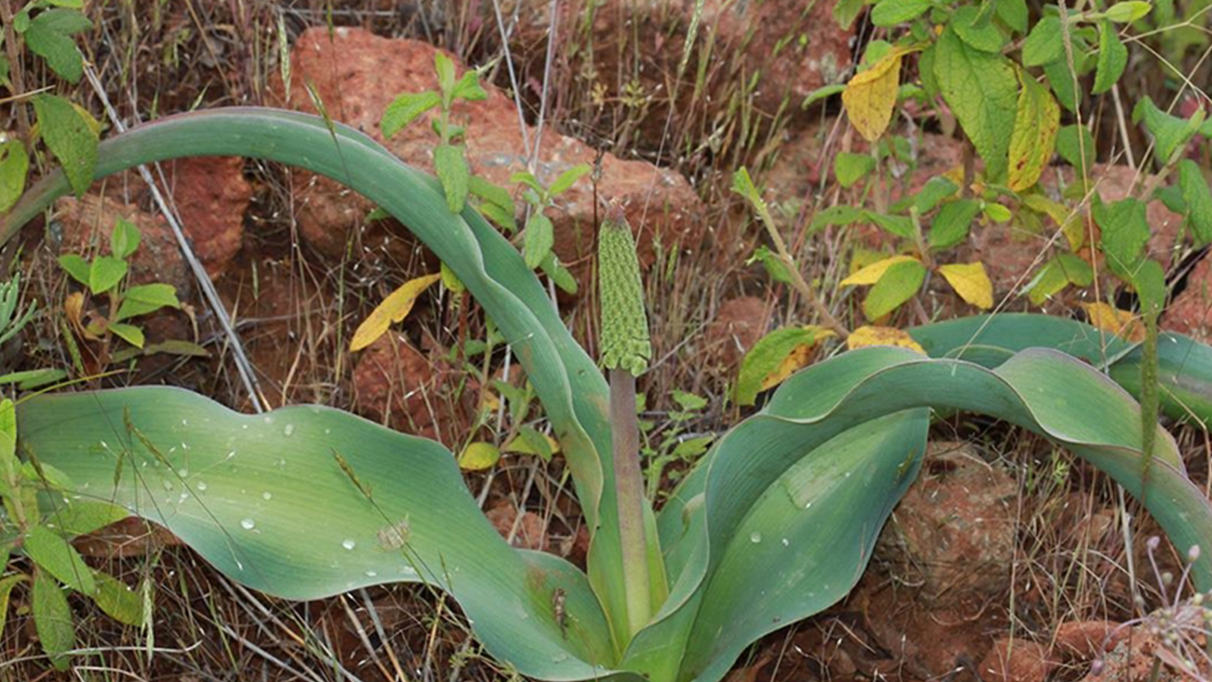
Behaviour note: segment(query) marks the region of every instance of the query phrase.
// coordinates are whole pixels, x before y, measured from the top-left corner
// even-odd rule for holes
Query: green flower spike
[[[646,371],[652,352],[635,241],[621,207],[612,200],[599,232],[598,263],[601,316],[601,364],[608,369],[625,369],[636,377]]]

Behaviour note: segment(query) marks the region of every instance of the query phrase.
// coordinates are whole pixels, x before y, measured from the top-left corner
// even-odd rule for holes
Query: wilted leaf
[[[764,336],[748,351],[742,361],[734,393],[736,402],[740,405],[753,405],[758,393],[779,383],[806,363],[815,344],[834,333],[815,326],[778,329]]]
[[[993,292],[991,283],[982,263],[976,262],[968,264],[951,264],[943,265],[938,268],[939,274],[943,276],[955,291],[968,303],[984,310],[991,308],[993,304],[992,296]]]
[[[841,286],[864,285],[869,285],[877,283],[891,267],[900,263],[910,262],[921,263],[915,257],[904,255],[897,255],[882,260],[862,268],[840,282]]]
[[[853,330],[847,339],[847,346],[850,350],[871,346],[897,346],[912,349],[926,356],[925,350],[906,332],[896,328],[868,325]]]
[[[468,445],[458,458],[458,464],[464,471],[481,471],[491,468],[499,461],[501,453],[495,445],[481,441],[477,441]]]
[[[1018,82],[1013,66],[1004,56],[973,49],[958,38],[953,30],[947,29],[940,37],[936,47],[935,72],[943,96],[986,165],[986,176],[995,182],[1005,176],[1011,134],[1014,127]]]
[[[874,321],[891,312],[915,295],[923,283],[926,273],[925,266],[914,258],[908,261],[892,264],[871,289],[863,303],[863,310],[868,319]]]
[[[1021,73],[1022,90],[1019,96],[1013,132],[1009,152],[1009,185],[1012,190],[1019,191],[1029,188],[1037,182],[1043,170],[1053,155],[1060,117],[1060,110],[1049,91],[1037,83],[1029,74]]]
[[[5,626],[11,592],[15,586],[26,579],[25,575],[18,573],[0,579],[0,636],[3,635]],[[0,557],[7,558],[7,553],[4,551],[0,551]]]
[[[416,278],[403,284],[379,304],[355,331],[350,347],[351,351],[358,351],[368,346],[385,333],[392,323],[400,322],[410,313],[418,296],[441,277],[439,273]]]
[[[1143,342],[1145,334],[1145,328],[1141,320],[1129,311],[1117,309],[1104,302],[1081,303],[1081,305],[1086,312],[1091,325],[1134,343]]]
[[[879,138],[889,125],[896,100],[900,69],[904,50],[894,49],[867,70],[857,74],[850,80],[842,94],[842,98],[850,121],[866,140],[873,141]],[[905,4],[898,0],[885,0],[884,4]]]

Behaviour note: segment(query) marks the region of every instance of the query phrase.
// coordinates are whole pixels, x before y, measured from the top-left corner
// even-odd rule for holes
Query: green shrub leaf
[[[1052,15],[1042,17],[1031,30],[1023,44],[1021,57],[1024,67],[1040,66],[1061,60],[1064,54],[1061,18]]]
[[[531,268],[537,268],[550,253],[554,244],[554,228],[552,222],[544,213],[536,210],[527,222],[523,244],[523,252],[526,265]]]
[[[868,319],[874,321],[891,312],[915,295],[923,283],[927,270],[923,264],[915,260],[911,260],[897,263],[891,266],[871,289],[863,303],[864,313]]]
[[[88,277],[88,287],[95,294],[101,294],[107,292],[119,284],[128,272],[128,266],[125,260],[111,256],[99,256],[90,265]]]
[[[1092,171],[1096,160],[1096,143],[1088,127],[1076,124],[1070,124],[1059,129],[1056,141],[1056,150],[1064,160],[1079,171],[1084,167],[1088,172]],[[1083,165],[1083,151],[1084,153],[1084,166]]]
[[[920,215],[925,215],[936,207],[944,200],[955,194],[959,188],[957,184],[945,176],[936,176],[927,181],[914,198],[914,205]]]
[[[1129,273],[1142,256],[1144,247],[1148,240],[1150,232],[1146,217],[1146,204],[1132,197],[1109,204],[1095,202],[1093,213],[1095,220],[1101,230],[1101,247],[1111,269],[1122,277]]]
[[[884,27],[891,26],[912,20],[926,12],[932,5],[931,0],[880,0],[871,11],[871,20],[874,25]]]
[[[64,254],[58,257],[58,263],[71,277],[84,286],[89,286],[91,266],[90,263],[78,254]]]
[[[82,196],[92,183],[97,160],[98,133],[94,127],[95,122],[86,120],[83,113],[65,99],[53,95],[39,94],[32,98],[42,137],[47,146],[60,162],[77,196]]]
[[[149,313],[164,307],[180,309],[180,303],[176,295],[175,287],[161,282],[131,287],[124,292],[122,301],[117,314],[112,320],[116,322],[133,317]]]
[[[447,201],[447,205],[453,213],[461,213],[469,191],[470,173],[463,146],[443,143],[434,149],[434,163],[435,171],[442,185]]]
[[[17,201],[24,190],[28,169],[29,161],[22,143],[15,139],[0,143],[0,213],[7,212]]]
[[[110,238],[111,251],[114,256],[121,259],[128,259],[137,249],[141,239],[141,235],[137,227],[122,217],[118,217]]]
[[[69,9],[51,9],[41,13],[31,21],[24,35],[28,48],[45,59],[48,66],[61,77],[73,83],[78,83],[83,73],[83,60],[71,36],[92,28],[92,24],[82,13]]]
[[[836,178],[843,188],[849,188],[868,174],[875,168],[875,159],[868,154],[858,154],[846,152],[839,152],[834,158],[834,170]]]
[[[430,91],[420,93],[404,94],[399,96],[391,102],[385,110],[380,123],[380,128],[385,139],[390,139],[424,113],[441,103],[441,99],[437,92]]]
[[[1011,135],[1014,127],[1018,82],[1014,69],[1005,57],[975,50],[958,38],[953,30],[947,29],[940,37],[937,46],[935,73],[943,96],[986,165],[986,173],[990,180],[997,181],[1005,176]]]
[[[138,327],[125,323],[111,323],[108,328],[110,332],[121,338],[137,348],[143,348],[145,343],[145,339],[143,331]]]
[[[933,220],[928,238],[930,248],[943,249],[951,248],[967,239],[971,225],[981,210],[980,202],[970,199],[963,199],[943,205]]]
[[[1092,90],[1092,94],[1101,94],[1110,90],[1120,78],[1127,64],[1128,56],[1127,48],[1120,39],[1114,26],[1108,20],[1099,24],[1099,48],[1095,79]]]
[[[86,595],[90,595],[96,590],[92,572],[79,554],[63,537],[39,524],[31,528],[24,538],[23,550],[38,566],[61,582]]]
[[[1212,242],[1212,191],[1209,187],[1209,183],[1199,165],[1190,159],[1183,159],[1178,164],[1179,184],[1187,209],[1187,216],[1196,239],[1201,244]]]
[[[75,648],[75,633],[72,613],[63,592],[58,584],[43,571],[37,571],[34,576],[32,592],[32,612],[36,631],[43,649],[48,655],[54,667],[58,670],[66,670],[68,666],[67,652]]]
[[[950,25],[965,44],[979,51],[993,53],[1000,53],[1006,42],[1006,38],[997,26],[987,21],[980,25],[976,22],[980,11],[978,7],[971,5],[964,5],[955,10],[950,21]]]

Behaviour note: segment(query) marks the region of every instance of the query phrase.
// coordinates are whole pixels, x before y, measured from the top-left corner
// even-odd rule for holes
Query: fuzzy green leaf
[[[545,258],[549,255],[554,244],[554,228],[551,220],[543,212],[535,211],[527,222],[523,240],[523,252],[526,265],[530,268],[537,268]]]
[[[83,73],[83,60],[71,35],[92,29],[92,23],[80,12],[68,9],[51,9],[41,13],[31,21],[24,35],[28,48],[45,59],[48,66],[61,77],[73,83],[78,83]]]
[[[1057,153],[1069,164],[1080,171],[1083,167],[1083,152],[1084,154],[1084,167],[1088,172],[1092,170],[1096,161],[1096,143],[1088,127],[1076,124],[1061,127],[1058,132],[1056,142]]]
[[[137,227],[122,217],[118,217],[110,238],[111,251],[114,256],[121,259],[126,259],[137,250],[141,240],[141,234]]]
[[[995,11],[998,17],[1016,32],[1021,34],[1027,32],[1029,14],[1026,0],[993,0],[996,6]]]
[[[1197,110],[1190,119],[1184,119],[1168,114],[1157,107],[1147,95],[1142,98],[1134,108],[1132,118],[1134,123],[1143,121],[1145,128],[1153,137],[1155,145],[1155,156],[1159,164],[1164,166],[1180,152],[1200,129],[1205,117],[1202,109]]]
[[[1064,56],[1063,39],[1062,33],[1063,29],[1059,16],[1051,15],[1040,19],[1031,30],[1023,44],[1022,51],[1022,61],[1024,66],[1040,66],[1058,61]]]
[[[87,191],[93,180],[93,175],[97,162],[98,133],[82,113],[67,100],[53,95],[39,94],[32,98],[43,140],[62,165],[76,195],[81,196]]]
[[[578,164],[560,174],[547,190],[548,197],[555,197],[563,193],[573,186],[578,179],[591,172],[592,168],[587,164]]]
[[[1102,21],[1099,26],[1099,48],[1095,79],[1092,90],[1092,94],[1101,94],[1110,90],[1118,81],[1127,65],[1128,55],[1127,49],[1120,39],[1114,26],[1108,21]]]
[[[447,201],[447,205],[452,212],[457,214],[462,212],[469,191],[470,171],[462,145],[440,144],[434,149],[434,163],[435,171],[442,185]]]
[[[1000,181],[1006,174],[1010,137],[1014,127],[1018,82],[1014,69],[1005,57],[975,50],[958,38],[953,30],[948,29],[940,37],[937,46],[935,71],[943,96],[986,165],[986,174],[991,181]]]
[[[35,627],[42,647],[57,670],[67,670],[68,660],[66,653],[75,647],[75,635],[74,624],[71,610],[60,586],[43,571],[37,571],[34,576],[32,594],[32,610]]]
[[[971,225],[981,210],[980,202],[970,199],[961,199],[943,206],[933,220],[928,238],[929,247],[937,249],[945,249],[953,247],[967,239]]]
[[[1197,163],[1189,159],[1183,159],[1178,163],[1179,179],[1178,183],[1187,209],[1187,216],[1196,240],[1201,244],[1212,242],[1212,191],[1209,187],[1209,182]]]
[[[1101,247],[1111,269],[1121,276],[1129,273],[1142,256],[1144,247],[1148,240],[1150,232],[1146,216],[1146,204],[1133,198],[1129,198],[1109,204],[1095,202],[1093,213],[1096,222],[1101,230]]]
[[[834,170],[836,178],[843,188],[849,188],[871,172],[875,167],[875,159],[868,154],[858,154],[846,152],[839,152],[834,158]]]
[[[93,594],[95,587],[92,571],[79,554],[63,537],[43,526],[38,525],[31,528],[24,538],[23,550],[38,566],[61,582],[86,595]]]
[[[441,103],[438,93],[431,91],[417,93],[411,93],[400,95],[388,105],[380,122],[380,128],[384,137],[390,139],[424,113]]]
[[[871,20],[874,25],[884,27],[891,26],[912,20],[926,12],[933,4],[928,0],[880,0],[871,11]]]
[[[1006,42],[1006,38],[997,26],[987,21],[980,25],[977,21],[980,10],[974,5],[965,5],[956,9],[952,16],[950,25],[963,42],[974,49],[985,52],[994,53],[1000,53]]]
[[[87,260],[77,254],[69,254],[59,255],[58,262],[60,265],[71,277],[84,286],[89,286],[91,265]]]
[[[915,295],[923,283],[927,270],[921,262],[914,260],[897,263],[891,266],[871,289],[863,303],[864,313],[869,320],[876,320],[891,312]]]
[[[924,215],[934,209],[944,200],[955,194],[959,188],[957,184],[945,176],[935,176],[925,183],[914,198],[914,206],[920,215]]]

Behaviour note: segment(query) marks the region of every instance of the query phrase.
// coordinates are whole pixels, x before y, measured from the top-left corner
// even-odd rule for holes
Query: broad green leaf
[[[108,328],[110,332],[126,341],[133,346],[140,349],[144,347],[145,341],[145,337],[141,328],[130,324],[124,323],[117,322],[109,324]]]
[[[592,168],[587,164],[578,164],[560,174],[547,190],[550,197],[554,197],[563,193],[573,186],[578,179],[591,172]]]
[[[17,201],[24,190],[29,161],[22,143],[15,139],[0,143],[0,213],[7,212]]]
[[[1096,143],[1088,127],[1076,124],[1061,127],[1057,135],[1056,144],[1057,151],[1064,160],[1079,171],[1084,167],[1088,172],[1092,170],[1096,161]]]
[[[823,336],[820,327],[808,326],[778,329],[764,336],[745,354],[740,367],[734,394],[735,401],[742,406],[754,404],[759,393],[786,378],[790,372],[780,374],[780,370],[791,357],[794,363],[802,367],[808,353]],[[767,383],[770,378],[776,379],[771,383]],[[795,357],[798,350],[800,358]]]
[[[138,249],[141,239],[141,234],[137,227],[119,215],[111,233],[110,242],[112,255],[120,259],[127,259]]]
[[[293,599],[314,599],[376,584],[425,581],[450,591],[459,601],[486,648],[534,676],[586,679],[607,673],[592,664],[615,661],[604,616],[585,577],[567,562],[551,555],[513,550],[489,523],[464,484],[454,456],[438,443],[392,431],[346,413],[318,406],[285,407],[263,415],[241,415],[194,393],[170,388],[150,387],[89,394],[52,394],[31,399],[18,408],[19,426],[26,444],[48,464],[67,469],[89,495],[108,500],[168,528],[230,578],[270,594]],[[578,636],[564,638],[550,606],[555,589],[565,590],[568,621],[578,623]],[[340,509],[340,523],[333,523],[333,509]],[[115,480],[118,460],[126,462]],[[110,446],[98,449],[98,438]]]
[[[938,272],[965,301],[983,310],[987,310],[993,306],[993,289],[983,264],[979,262],[967,264],[948,264],[939,266]]]
[[[123,583],[105,572],[98,571],[93,574],[96,581],[97,590],[92,596],[95,603],[108,615],[118,621],[127,625],[136,626],[144,625],[147,618],[145,611],[142,595],[138,592],[132,590]]]
[[[914,205],[920,215],[924,215],[934,209],[944,200],[955,194],[959,188],[957,184],[945,176],[935,176],[925,183],[914,198]]]
[[[1022,51],[1022,64],[1029,67],[1046,65],[1060,60],[1064,57],[1063,38],[1063,29],[1061,19],[1055,15],[1049,15],[1041,18],[1031,30],[1023,44]]]
[[[78,83],[83,73],[83,60],[71,36],[92,28],[92,23],[80,12],[68,9],[50,9],[39,14],[32,20],[24,34],[26,44],[32,51],[45,59],[48,66],[61,77],[73,83]]]
[[[527,222],[524,235],[523,250],[526,266],[533,268],[538,267],[544,258],[550,254],[554,243],[554,228],[550,219],[540,211],[535,211]]]
[[[1061,253],[1044,265],[1024,287],[1024,291],[1034,305],[1040,305],[1069,285],[1088,286],[1093,282],[1093,270],[1087,262],[1069,253]]]
[[[61,582],[86,595],[90,595],[96,590],[92,572],[75,549],[61,536],[41,525],[35,525],[26,533],[22,546],[24,553],[42,569]]]
[[[990,180],[997,181],[1005,176],[1011,135],[1014,127],[1018,82],[1014,69],[1008,60],[1000,55],[987,53],[972,49],[957,37],[952,29],[947,29],[939,38],[935,63],[935,74],[945,99],[986,165],[986,174]]]
[[[1027,74],[1021,73],[1022,90],[1019,95],[1009,153],[1009,185],[1011,190],[1018,191],[1024,190],[1036,184],[1044,168],[1053,156],[1060,118],[1060,110],[1048,90]]]
[[[1110,268],[1122,277],[1129,272],[1142,256],[1144,247],[1148,240],[1150,232],[1146,216],[1146,204],[1133,198],[1129,198],[1108,204],[1096,202],[1093,208],[1094,218],[1101,230],[1101,246]]]
[[[71,277],[84,286],[89,286],[90,276],[91,264],[79,255],[70,253],[59,256],[58,261],[60,265]]]
[[[34,574],[32,593],[32,612],[35,626],[42,648],[48,655],[54,667],[58,670],[67,670],[68,660],[66,653],[75,647],[75,637],[74,624],[71,610],[59,585],[43,571],[38,571]]]
[[[67,100],[53,95],[39,94],[32,98],[42,137],[47,146],[60,162],[77,196],[82,196],[92,183],[97,160],[98,135],[91,123]]]
[[[1196,240],[1201,244],[1212,242],[1212,191],[1209,187],[1209,183],[1199,165],[1189,159],[1184,159],[1178,162],[1179,179],[1178,183],[1187,207],[1187,216]]]
[[[117,286],[127,274],[129,268],[125,260],[111,256],[98,256],[90,265],[88,277],[88,287],[93,294],[103,294]]]
[[[863,303],[863,311],[868,320],[874,321],[891,312],[915,295],[921,287],[926,275],[926,267],[917,260],[893,264],[871,289]]]
[[[857,154],[846,152],[839,152],[834,158],[834,173],[840,185],[844,188],[849,188],[871,172],[875,167],[875,160],[870,154]]]
[[[400,95],[387,106],[380,122],[380,128],[385,139],[390,139],[424,113],[440,104],[441,99],[438,93],[430,91],[420,93]]]
[[[1006,42],[1006,38],[998,27],[987,21],[981,25],[977,23],[979,8],[973,5],[965,5],[955,9],[949,24],[964,43],[976,50],[993,53],[1000,53]]]
[[[1152,136],[1155,144],[1155,156],[1159,164],[1164,166],[1181,151],[1198,131],[1204,120],[1203,110],[1199,109],[1188,120],[1170,115],[1158,108],[1149,97],[1145,96],[1135,106],[1132,117],[1134,123],[1143,121],[1145,127]]]
[[[28,579],[24,574],[19,573],[0,578],[0,636],[3,636],[8,610],[11,592],[16,585]],[[0,565],[7,566],[7,547],[0,548],[0,559],[4,560]]]
[[[180,303],[176,295],[175,287],[168,284],[154,283],[131,287],[123,292],[122,301],[117,314],[113,319],[115,322],[152,312],[164,307],[180,308]]]
[[[872,222],[885,231],[896,236],[907,238],[913,236],[914,227],[910,216],[881,214],[868,211],[864,211],[863,216],[868,220]]]
[[[851,78],[842,94],[842,99],[850,121],[863,137],[870,142],[879,138],[888,127],[896,101],[900,67],[905,50],[898,48],[891,51],[868,69],[857,74]],[[896,5],[905,4],[899,0],[894,0]],[[917,0],[906,0],[911,3]],[[889,0],[883,0],[888,5]]]
[[[415,278],[404,283],[384,299],[359,326],[352,337],[350,351],[358,351],[370,345],[385,333],[391,324],[403,321],[411,311],[418,297],[434,283],[440,279],[440,274],[432,274]]]
[[[995,13],[1009,27],[1018,33],[1022,34],[1027,32],[1028,20],[1029,15],[1026,0],[995,0]]]
[[[891,26],[912,20],[926,12],[933,5],[929,0],[880,0],[871,11],[871,22],[877,26]]]
[[[904,255],[898,255],[877,261],[860,269],[841,281],[840,286],[867,285],[874,284],[880,280],[891,267],[898,264],[911,262],[920,263],[915,257]]]
[[[1117,23],[1132,23],[1145,16],[1152,10],[1152,4],[1141,0],[1130,0],[1123,2],[1118,2],[1107,9],[1105,13],[1106,18]]]
[[[501,454],[499,449],[491,443],[480,441],[469,444],[458,457],[458,463],[460,468],[466,471],[481,471],[489,469],[499,461]]]
[[[967,239],[971,225],[981,210],[980,202],[970,199],[962,199],[944,205],[933,219],[928,237],[928,243],[931,248],[940,249],[951,248]]]
[[[434,168],[443,188],[449,209],[456,214],[461,213],[469,191],[470,173],[463,146],[443,143],[437,146],[434,151]]]
[[[1120,78],[1127,64],[1128,54],[1127,49],[1120,39],[1114,26],[1109,21],[1102,21],[1099,26],[1099,51],[1095,78],[1092,90],[1092,94],[1101,94],[1110,90]]]
[[[1070,112],[1076,112],[1082,103],[1083,91],[1075,86],[1074,79],[1074,73],[1065,60],[1061,59],[1045,64],[1043,68],[1046,77],[1059,103]]]

